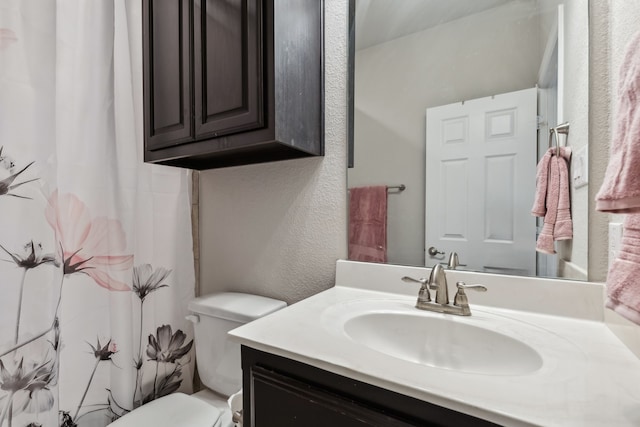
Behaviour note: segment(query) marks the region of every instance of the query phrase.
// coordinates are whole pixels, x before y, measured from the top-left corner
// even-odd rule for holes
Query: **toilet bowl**
[[[208,295],[194,299],[188,305],[188,310],[192,313],[186,317],[194,323],[194,341],[196,352],[196,362],[201,382],[206,388],[192,395],[176,393],[157,399],[138,408],[110,424],[114,427],[233,427],[232,414],[228,403],[229,397],[241,391],[242,375],[239,345],[227,339],[227,332],[241,325],[286,307],[285,302],[255,295],[229,292]]]

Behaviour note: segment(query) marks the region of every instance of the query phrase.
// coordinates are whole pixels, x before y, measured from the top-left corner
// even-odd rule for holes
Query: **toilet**
[[[239,393],[242,385],[242,375],[240,353],[240,345],[228,340],[227,332],[242,325],[286,307],[286,302],[255,295],[241,293],[225,292],[207,295],[192,300],[188,305],[190,315],[186,318],[194,323],[194,341],[196,352],[196,362],[201,382],[206,388],[192,395],[176,393],[157,399],[138,408],[109,425],[115,427],[234,427],[230,406],[231,402],[241,401]]]

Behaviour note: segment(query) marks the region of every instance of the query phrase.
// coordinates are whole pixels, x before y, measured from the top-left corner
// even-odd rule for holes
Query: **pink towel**
[[[532,215],[539,217],[545,216],[546,212],[546,200],[548,184],[550,161],[552,154],[556,150],[550,148],[544,155],[538,164],[536,178],[536,190],[534,204],[532,210]]]
[[[532,215],[537,216],[544,216],[544,223],[536,245],[536,250],[543,253],[552,254],[556,253],[554,245],[554,240],[566,240],[572,238],[572,222],[570,210],[570,199],[568,171],[568,164],[571,154],[570,147],[560,147],[560,149],[552,148],[547,151],[539,163],[537,173],[537,186]]]
[[[615,311],[627,319],[640,325],[640,214],[634,214],[625,216],[624,229],[621,247],[617,257],[611,265],[607,276],[607,296],[606,307]]]
[[[617,124],[614,130],[609,161],[603,183],[596,197],[596,209],[603,212],[624,213],[640,213],[640,31],[633,36],[628,46],[620,71],[620,80],[618,89],[617,116]]]
[[[543,227],[537,241],[536,251],[549,254],[556,254],[555,250],[553,236],[553,232],[556,220],[559,198],[559,186],[560,179],[559,175],[558,156],[552,155],[549,160],[547,186],[545,190],[545,204],[546,212],[544,216],[544,222]]]
[[[387,262],[386,248],[387,244],[387,186],[373,186],[371,187],[360,187],[350,189],[349,214],[349,259],[354,261]]]
[[[571,156],[571,149],[568,147],[560,147],[559,151],[560,155],[558,159],[559,173],[559,193],[558,208],[555,225],[553,232],[554,241],[563,240],[568,240],[573,238],[573,227],[571,213],[571,206],[569,182],[569,164]]]
[[[615,311],[632,322],[640,324],[640,107],[640,31],[632,37],[627,47],[624,60],[621,66],[616,117],[617,124],[614,131],[609,160],[603,183],[596,197],[596,209],[601,211],[627,214],[624,221],[624,228],[621,247],[617,257],[610,266],[607,278],[607,296],[606,307]]]

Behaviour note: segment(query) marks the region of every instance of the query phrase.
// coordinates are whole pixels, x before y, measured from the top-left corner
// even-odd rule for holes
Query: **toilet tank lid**
[[[283,301],[261,296],[243,293],[227,292],[206,295],[196,298],[188,304],[188,310],[194,313],[244,323],[263,317],[271,313],[286,307],[287,304]]]

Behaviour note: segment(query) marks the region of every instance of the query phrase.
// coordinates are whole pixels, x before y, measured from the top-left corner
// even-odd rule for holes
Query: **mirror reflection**
[[[458,253],[459,268],[496,273],[587,279],[588,184],[586,173],[588,130],[588,3],[581,0],[356,0],[355,17],[354,124],[354,166],[348,170],[350,201],[349,259],[420,266],[447,263],[452,252]],[[551,215],[537,217],[531,214],[536,194],[536,166],[551,147],[567,147],[565,180],[547,184],[546,208],[564,225],[544,228],[544,222],[552,222]],[[550,130],[566,122],[565,127],[550,140]],[[540,244],[540,234],[550,234],[552,243]],[[571,222],[571,236],[566,232],[567,213]],[[555,193],[557,187],[561,195],[554,204]]]

